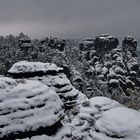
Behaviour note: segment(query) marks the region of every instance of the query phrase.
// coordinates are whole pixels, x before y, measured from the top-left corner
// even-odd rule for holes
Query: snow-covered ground
[[[71,114],[69,118],[65,117],[65,123],[63,123],[64,126],[59,130],[55,136],[50,137],[46,135],[36,136],[31,137],[33,138],[27,138],[23,140],[35,140],[39,139],[44,140],[139,140],[140,138],[140,112],[130,109],[127,108],[117,102],[105,97],[94,97],[89,100],[87,100],[82,104],[75,109],[77,109],[77,114],[73,113],[76,112],[71,110]]]

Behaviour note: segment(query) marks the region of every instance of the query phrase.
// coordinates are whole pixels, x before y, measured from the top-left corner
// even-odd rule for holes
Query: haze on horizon
[[[34,37],[49,36],[57,36],[67,38],[77,38],[92,37],[93,35],[97,35],[101,33],[107,33],[119,36],[124,36],[122,35],[129,34],[140,38],[140,0],[0,0],[0,35],[5,35],[12,34],[16,35],[22,32],[27,34],[34,38]]]

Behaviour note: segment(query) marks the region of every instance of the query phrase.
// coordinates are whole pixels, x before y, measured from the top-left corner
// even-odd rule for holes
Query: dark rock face
[[[31,43],[31,41],[30,37],[23,37],[19,39],[19,43],[21,44],[24,43]]]
[[[66,75],[68,79],[70,79],[72,75],[70,69],[68,65],[61,65],[60,67],[64,68],[63,69],[64,74]]]
[[[30,37],[22,37],[24,38],[20,38],[19,41],[19,45],[21,49],[22,50],[26,50],[30,49],[33,45],[32,45]]]
[[[100,35],[95,38],[94,43],[95,50],[99,51],[103,50],[106,51],[111,50],[115,48],[117,48],[117,47],[119,44],[119,42],[117,38],[112,36],[110,36],[106,34],[104,35]]]
[[[126,36],[123,41],[122,44],[124,52],[126,49],[130,51],[131,52],[136,51],[137,45],[137,41],[134,37],[128,36]]]
[[[135,88],[133,87],[137,86],[139,87],[140,85],[138,84],[139,74],[140,73],[138,60],[135,54],[136,54],[137,41],[132,37],[125,37],[123,41],[122,46],[119,46],[119,42],[117,38],[112,36],[106,35],[100,35],[95,38],[94,43],[94,48],[91,48],[93,49],[88,51],[86,50],[82,50],[81,53],[83,56],[83,63],[87,62],[87,68],[84,72],[86,78],[87,85],[91,85],[89,83],[90,79],[94,82],[93,86],[94,85],[104,94],[109,97],[119,100],[118,97],[123,96],[129,96],[127,90],[130,88],[134,90]],[[91,94],[95,92],[93,92],[93,87],[87,86],[86,91],[88,95],[89,93],[89,88]]]
[[[88,51],[92,49],[93,49],[94,42],[93,39],[88,38],[84,40],[79,43],[79,49],[82,51]]]

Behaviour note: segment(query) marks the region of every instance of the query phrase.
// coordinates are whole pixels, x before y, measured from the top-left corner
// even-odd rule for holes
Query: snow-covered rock
[[[28,78],[28,76],[31,76],[28,74],[35,73],[33,74],[38,75],[37,73],[41,72],[39,73],[44,74],[51,74],[51,73],[55,75],[56,74],[63,71],[63,68],[58,67],[54,64],[48,63],[36,62],[20,61],[14,64],[13,65],[8,71],[9,74],[14,77],[15,74],[22,75],[20,74],[24,74],[26,78],[26,73]]]
[[[140,136],[140,128],[139,130],[140,124],[140,112],[130,109],[127,108],[115,101],[105,97],[101,97],[97,96],[99,97],[94,97],[89,100],[87,99],[80,105],[71,112],[64,122],[64,127],[61,129],[59,131],[56,135],[52,136],[43,135],[37,136],[32,136],[34,137],[23,139],[26,140],[35,140],[39,139],[44,140],[95,140],[139,140]]]
[[[127,140],[139,140],[140,138],[140,113],[134,110],[122,107],[118,107],[109,110],[102,113],[100,119],[97,120],[95,124],[95,128],[99,133],[103,133],[104,134],[108,137],[112,138],[113,139],[115,138]]]
[[[91,98],[90,100],[91,106],[97,108],[101,111],[105,111],[119,106],[123,106],[121,104],[114,100],[111,100],[110,98],[98,96],[98,97]]]
[[[39,81],[48,86],[52,89],[56,91],[64,103],[66,107],[71,107],[75,105],[77,103],[83,100],[84,97],[85,99],[84,95],[73,87],[69,80],[63,72],[63,68],[59,67],[58,67],[54,64],[47,63],[35,62],[21,61],[23,62],[18,62],[13,65],[8,72],[9,74],[15,78],[23,78],[25,77],[27,79],[35,80]]]
[[[31,81],[25,80],[24,83],[20,83],[16,86],[9,90],[6,90],[5,93],[0,93],[0,100],[1,98],[0,106],[0,139],[13,139],[23,137],[32,136],[36,134],[47,133],[49,134],[53,130],[57,129],[59,123],[61,118],[64,116],[64,109],[63,104],[60,99],[56,92],[52,90],[47,86],[38,81]],[[52,127],[56,127],[55,129]]]
[[[119,107],[123,106],[117,102],[105,97],[101,97],[101,96],[99,97],[94,97],[89,100],[87,100],[80,105],[78,109],[77,113],[73,118],[71,122],[72,123],[67,123],[67,126],[71,127],[71,135],[70,139],[79,140],[79,139],[84,140],[91,140],[94,138],[91,135],[92,132],[95,136],[95,125],[96,121],[100,118],[102,113],[105,111],[118,107]]]
[[[17,83],[14,79],[6,77],[0,77],[0,90],[4,90],[3,89],[5,90],[7,88],[12,88],[18,85],[17,84]]]

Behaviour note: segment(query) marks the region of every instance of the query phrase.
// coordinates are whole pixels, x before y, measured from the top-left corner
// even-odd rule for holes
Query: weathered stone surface
[[[131,52],[136,51],[137,45],[137,41],[134,37],[130,36],[126,36],[123,41],[122,44],[124,52],[126,49],[130,51]]]
[[[70,82],[66,76],[63,72],[63,68],[59,67],[58,67],[54,64],[47,63],[35,62],[21,61],[23,62],[18,62],[13,65],[8,72],[11,77],[20,79],[23,78],[35,80],[39,81],[50,87],[52,89],[56,91],[60,97],[64,104],[66,108],[68,107],[72,107],[84,98],[82,93],[75,89],[76,88],[72,86]]]
[[[5,86],[7,87],[0,87],[0,139],[5,140],[13,140],[17,138],[21,138],[30,137],[34,135],[41,134],[45,133],[49,135],[50,134],[55,133],[55,128],[57,131],[57,127],[62,125],[60,121],[64,115],[64,106],[56,92],[50,89],[50,88],[38,81],[27,81],[29,80],[18,81],[18,85],[13,79],[7,78],[0,78],[0,80],[4,83],[3,79],[5,79]],[[7,84],[8,81],[13,84]]]
[[[95,50],[102,51],[102,50],[107,51],[111,50],[115,48],[117,48],[117,47],[119,44],[119,42],[117,38],[112,36],[110,36],[107,34],[102,34],[104,35],[100,35],[95,38],[94,43]]]

